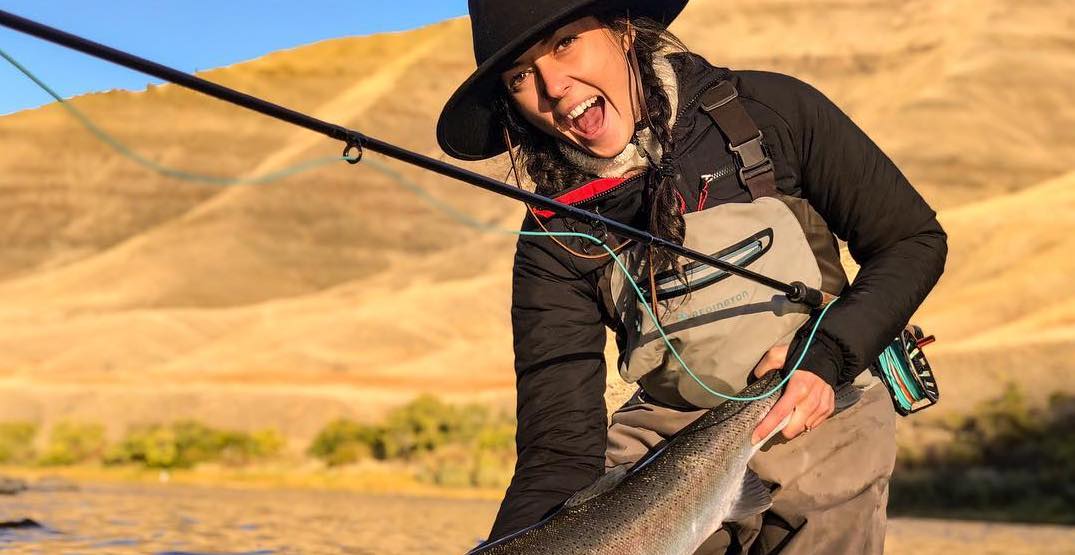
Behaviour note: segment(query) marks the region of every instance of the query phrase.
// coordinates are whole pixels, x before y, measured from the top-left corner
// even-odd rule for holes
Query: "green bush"
[[[944,425],[954,438],[950,443],[918,456],[900,459],[892,481],[890,508],[896,514],[903,513],[1075,523],[1075,396],[1055,394],[1044,409],[1033,409],[1017,386],[1009,385],[1001,396],[979,406],[971,415],[948,420]]]
[[[188,468],[203,462],[219,461],[225,464],[240,465],[275,456],[283,449],[284,440],[276,430],[264,430],[251,433],[215,429],[195,421],[185,420],[168,425],[151,425],[133,429],[110,451],[106,458],[107,464],[140,464],[152,468]]]
[[[514,422],[509,416],[492,414],[488,408],[474,404],[455,406],[447,404],[430,395],[423,395],[389,413],[381,425],[368,425],[342,419],[327,424],[314,439],[307,452],[331,466],[349,464],[370,457],[382,460],[400,460],[414,462],[420,478],[437,484],[458,486],[473,485],[495,487],[507,484],[514,462]]]
[[[309,455],[320,459],[330,466],[336,466],[357,462],[375,455],[379,458],[384,458],[382,438],[383,430],[379,428],[369,426],[344,419],[339,419],[328,424],[320,431],[311,444],[307,451]]]
[[[249,454],[253,459],[263,459],[275,457],[282,453],[286,445],[286,441],[279,431],[273,429],[264,429],[250,433],[251,440]]]
[[[104,452],[106,444],[104,429],[101,425],[69,422],[60,422],[53,427],[48,441],[39,460],[40,464],[49,466],[74,464],[99,459]]]
[[[37,433],[37,425],[29,422],[5,422],[0,424],[0,464],[16,464],[32,462],[34,456],[34,448],[33,443]]]

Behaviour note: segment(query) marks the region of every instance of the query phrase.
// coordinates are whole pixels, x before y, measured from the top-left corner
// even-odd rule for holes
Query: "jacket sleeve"
[[[861,268],[851,285],[828,311],[818,329],[818,336],[801,365],[832,383],[851,380],[870,363],[904,327],[943,273],[947,251],[947,237],[931,208],[878,146],[821,92],[797,79],[780,75],[779,92],[789,109],[782,111],[789,124],[799,164],[803,194],[837,236],[848,243],[849,251]]]
[[[605,333],[596,292],[590,280],[576,276],[537,244],[522,238],[516,254],[513,275],[512,321],[517,382],[517,462],[514,474],[490,534],[492,540],[536,523],[549,511],[600,476],[604,469],[607,417],[603,394],[606,380],[604,355]]]

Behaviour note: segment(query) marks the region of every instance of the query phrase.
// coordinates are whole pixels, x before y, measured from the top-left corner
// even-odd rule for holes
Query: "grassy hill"
[[[47,425],[61,418],[99,420],[117,431],[132,423],[191,417],[227,427],[275,427],[303,442],[327,421],[340,415],[369,420],[424,391],[455,399],[511,404],[513,385],[509,320],[512,237],[478,234],[452,221],[371,168],[342,163],[261,186],[216,187],[158,176],[120,157],[87,133],[56,104],[0,118],[0,377],[0,419],[31,419]],[[938,210],[951,239],[948,272],[914,320],[940,338],[930,351],[945,391],[944,411],[961,410],[1012,380],[1037,383],[1041,392],[1075,387],[1070,379],[1075,300],[1069,290],[1075,203],[1075,109],[1068,100],[1075,87],[1075,18],[1058,2],[760,2],[744,4],[695,0],[672,29],[715,64],[789,72],[825,91],[879,143]],[[445,158],[434,142],[435,119],[450,92],[473,69],[468,22],[456,19],[409,32],[327,41],[274,53],[200,76],[429,155]],[[340,144],[167,84],[140,92],[114,91],[75,98],[72,103],[144,156],[170,166],[221,176],[258,176],[307,159],[340,155]],[[488,193],[392,162],[392,166],[439,198],[485,222],[517,228],[521,207]],[[504,159],[466,166],[501,179],[505,174]],[[47,82],[50,68],[34,68]]]

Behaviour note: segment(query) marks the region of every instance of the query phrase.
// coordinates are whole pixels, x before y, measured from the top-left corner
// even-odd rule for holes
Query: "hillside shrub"
[[[1051,397],[1045,408],[1033,409],[1017,386],[1009,385],[1001,396],[981,405],[970,415],[950,420],[944,426],[954,437],[949,444],[914,456],[906,456],[900,459],[893,477],[890,508],[893,512],[1012,520],[1075,523],[1075,396],[1056,394]]]
[[[330,466],[336,466],[354,463],[375,456],[379,458],[385,458],[382,441],[383,429],[366,425],[345,419],[338,419],[325,426],[316,436],[307,450],[309,455],[320,459]]]
[[[49,439],[44,448],[39,459],[40,464],[48,466],[76,464],[100,459],[106,448],[105,432],[103,426],[93,423],[80,423],[65,421],[56,424],[52,429]]]
[[[29,422],[2,422],[0,426],[0,464],[19,464],[31,462],[34,458],[34,442],[37,432],[37,425]]]
[[[420,479],[441,485],[498,487],[507,483],[514,463],[514,420],[507,416],[494,414],[486,407],[475,404],[457,406],[448,404],[430,395],[423,395],[389,413],[381,424],[369,425],[342,419],[327,424],[313,440],[307,452],[330,466],[349,464],[368,458],[407,461],[415,464]]]
[[[130,430],[122,440],[109,451],[106,462],[110,464],[139,464],[152,468],[189,468],[203,462],[219,462],[231,465],[240,465],[277,456],[282,450],[285,441],[276,430],[263,430],[251,433],[216,429],[192,420],[183,420],[167,425],[158,424],[138,427]]]

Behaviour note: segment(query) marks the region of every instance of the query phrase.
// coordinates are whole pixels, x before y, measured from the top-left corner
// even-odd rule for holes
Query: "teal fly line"
[[[432,196],[423,188],[389,166],[371,158],[363,158],[364,162],[412,192],[436,209],[440,210],[459,223],[478,230],[519,236],[572,237],[581,238],[592,242],[606,251],[624,274],[666,346],[683,369],[704,391],[719,398],[731,401],[746,402],[761,400],[774,394],[782,389],[799,368],[824,316],[836,300],[831,301],[821,311],[794,365],[785,377],[770,390],[757,396],[743,397],[724,394],[713,389],[694,373],[674,347],[645,296],[619,255],[603,241],[591,235],[577,232],[544,232],[512,230],[481,222]],[[46,84],[0,48],[1,56],[61,104],[61,106],[95,136],[120,154],[156,173],[183,180],[221,185],[262,184],[275,181],[339,161],[355,162],[356,158],[346,156],[315,159],[264,175],[250,178],[229,178],[192,173],[164,166],[140,155],[97,126],[79,110],[65,101]]]
[[[79,110],[67,102],[50,87],[2,49],[0,49],[0,55],[39,87],[59,102],[61,106],[98,139],[110,146],[120,154],[159,174],[184,180],[222,186],[235,185],[253,185],[273,182],[303,172],[348,159],[344,157],[327,157],[311,160],[260,176],[245,178],[232,178],[193,173],[165,166],[142,156],[128,147],[95,124]]]

